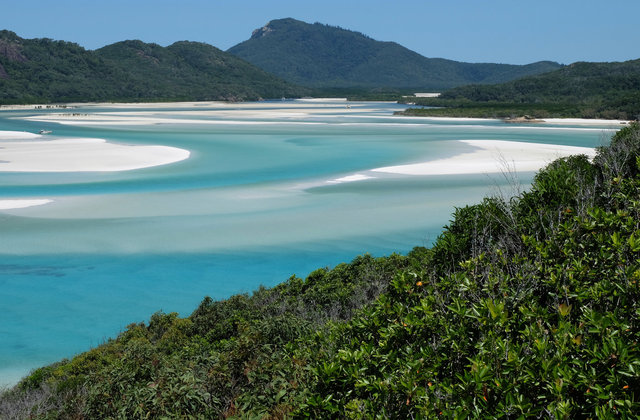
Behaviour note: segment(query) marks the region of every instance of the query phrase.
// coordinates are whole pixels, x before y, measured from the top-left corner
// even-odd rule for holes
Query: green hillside
[[[156,312],[148,323],[132,324],[116,338],[73,358],[36,370],[13,389],[0,396],[0,418],[79,419],[122,418],[542,418],[635,418],[640,410],[640,134],[640,125],[634,124],[615,134],[609,147],[600,148],[592,163],[584,155],[557,160],[538,173],[530,190],[517,197],[493,197],[455,211],[451,222],[430,249],[418,247],[406,256],[394,255],[383,258],[364,256],[331,269],[317,269],[305,279],[294,277],[275,287],[216,301],[206,298],[188,318]]]
[[[526,114],[537,117],[563,116],[567,117],[637,119],[640,115],[640,59],[624,62],[602,63],[575,63],[558,70],[539,75],[527,77],[501,84],[491,85],[473,85],[454,88],[442,93],[438,99],[415,99],[416,104],[422,105],[450,107],[445,110],[410,111],[414,114],[463,116],[506,117],[510,114],[521,115]]]
[[[253,100],[261,98],[278,98],[304,95],[308,91],[287,83],[265,72],[250,64],[207,44],[188,42],[179,42],[167,47],[135,41],[126,41],[107,46],[95,51],[89,51],[73,43],[43,39],[24,40],[10,31],[0,31],[0,103],[40,103],[77,101],[82,102],[97,101]]]
[[[527,65],[485,64],[464,63],[438,58],[426,58],[396,43],[376,41],[360,33],[318,23],[312,24],[288,18],[272,21],[252,34],[250,39],[230,48],[229,52],[259,67],[293,83],[316,88],[408,88],[438,90],[473,83],[497,83],[528,75],[554,70],[562,66],[551,62],[540,62]]]

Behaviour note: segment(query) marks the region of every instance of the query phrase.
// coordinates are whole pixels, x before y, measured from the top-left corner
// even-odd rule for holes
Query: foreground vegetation
[[[436,107],[446,107],[443,109],[409,109],[404,113],[408,115],[501,118],[508,118],[527,115],[537,118],[597,118],[631,120],[637,120],[640,116],[640,59],[618,63],[576,63],[548,73],[526,77],[506,83],[494,85],[470,85],[444,91],[439,98],[413,98],[404,100],[423,106]]]
[[[592,163],[584,155],[558,160],[538,173],[530,190],[514,198],[490,197],[478,204],[460,208],[431,249],[416,247],[411,253],[380,258],[362,256],[332,269],[319,269],[304,279],[293,277],[275,287],[217,302],[206,298],[188,318],[156,312],[146,324],[132,324],[119,337],[76,357],[36,370],[0,398],[0,418],[92,419],[97,418],[303,418],[471,418],[632,418],[640,411],[640,126],[635,123],[615,134],[609,147],[601,148]]]

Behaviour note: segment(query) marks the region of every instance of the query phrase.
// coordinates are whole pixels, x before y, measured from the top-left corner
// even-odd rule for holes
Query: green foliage
[[[438,58],[426,58],[393,42],[376,41],[360,33],[317,23],[311,24],[289,18],[270,21],[266,26],[255,31],[250,39],[231,48],[227,51],[259,67],[293,83],[315,88],[408,88],[438,90],[473,83],[497,83],[557,69],[561,65],[550,62],[538,62],[523,66],[517,65],[474,63],[464,63]]]
[[[140,41],[125,41],[107,46],[95,51],[88,51],[73,43],[43,39],[24,40],[12,32],[2,31],[0,38],[0,103],[25,103],[75,101],[144,101],[209,100],[256,100],[260,98],[276,98],[306,95],[307,90],[291,85],[235,57],[207,44],[192,42],[177,42],[165,48],[155,44],[147,44]]]
[[[132,324],[120,336],[88,352],[35,371],[12,390],[0,396],[0,416],[21,411],[24,417],[53,419],[80,418],[516,418],[636,418],[640,406],[640,125],[634,124],[616,133],[610,146],[599,149],[592,163],[584,155],[557,160],[538,173],[530,190],[512,199],[488,198],[477,204],[459,209],[432,248],[416,248],[406,256],[359,257],[350,263],[316,270],[303,279],[294,276],[274,288],[261,288],[250,295],[237,295],[220,302],[206,297],[189,318],[158,312],[145,324]]]
[[[407,109],[407,115],[507,118],[528,115],[538,118],[570,117],[617,119],[634,120],[640,116],[640,59],[615,63],[575,63],[557,70],[522,78],[504,83],[492,85],[481,85],[477,84],[459,87],[444,92],[437,98],[416,98],[406,99],[418,105],[437,107],[446,107],[446,109]]]
[[[296,414],[301,417],[413,418],[524,417],[584,418],[588,417],[633,418],[640,408],[640,349],[637,344],[640,331],[640,244],[639,177],[615,181],[597,176],[603,168],[578,157],[555,162],[538,175],[531,190],[509,204],[498,206],[494,200],[456,211],[455,220],[438,240],[422,270],[399,270],[387,293],[349,322],[321,333],[320,346],[337,350],[309,354],[315,385]],[[570,211],[588,187],[594,201],[610,187],[605,184],[613,181],[616,199],[582,211]],[[530,225],[534,205],[545,222]],[[638,126],[620,134],[621,138],[637,132]],[[504,240],[505,234],[521,240]],[[543,215],[559,214],[553,219]],[[455,270],[450,262],[459,263]]]

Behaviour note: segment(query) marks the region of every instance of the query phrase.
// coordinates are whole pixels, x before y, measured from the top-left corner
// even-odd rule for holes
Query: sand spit
[[[161,146],[144,146],[110,143],[103,139],[87,138],[51,138],[31,133],[11,132],[0,132],[0,172],[107,172],[122,171],[145,168],[177,162],[186,159],[190,156],[190,151],[173,147]]]
[[[49,199],[0,199],[0,210],[17,209],[30,207],[42,205],[53,202]]]
[[[583,147],[494,140],[459,140],[473,147],[476,150],[448,158],[412,164],[392,166],[373,169],[372,172],[408,175],[446,175],[484,173],[498,173],[509,170],[514,170],[518,172],[537,171],[556,159],[572,155],[585,154],[590,157],[595,156],[595,149]]]

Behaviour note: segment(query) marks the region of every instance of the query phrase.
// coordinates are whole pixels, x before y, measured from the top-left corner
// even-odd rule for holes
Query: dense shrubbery
[[[206,298],[190,317],[182,319],[173,314],[154,313],[148,324],[133,324],[117,338],[73,359],[36,370],[0,400],[0,415],[17,412],[37,418],[214,418],[218,417],[411,418],[521,418],[630,418],[640,410],[640,125],[635,124],[616,133],[610,146],[601,148],[593,163],[580,156],[555,161],[537,175],[530,191],[508,200],[494,197],[456,211],[453,219],[431,249],[416,248],[408,255],[383,258],[357,257],[352,263],[313,272],[304,280],[294,277],[278,286],[216,302]]]

